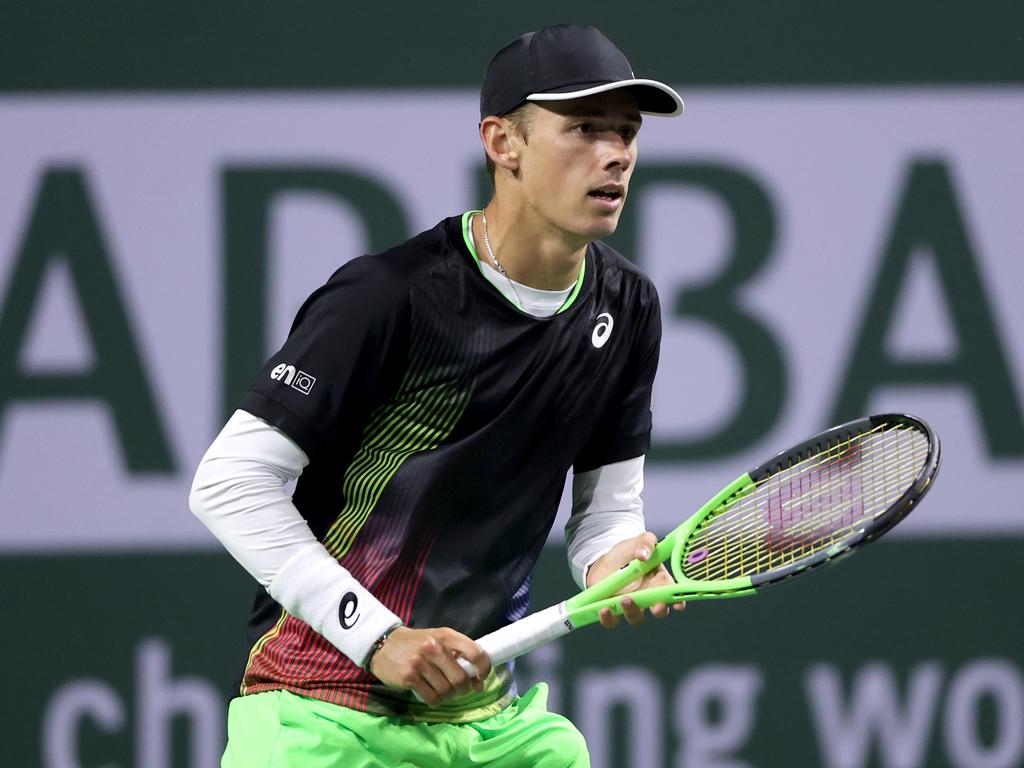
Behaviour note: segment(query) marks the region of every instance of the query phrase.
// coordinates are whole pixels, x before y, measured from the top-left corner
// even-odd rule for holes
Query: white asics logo
[[[592,343],[595,348],[600,348],[604,346],[611,334],[614,323],[612,316],[608,313],[602,313],[597,316],[598,323],[592,334]]]

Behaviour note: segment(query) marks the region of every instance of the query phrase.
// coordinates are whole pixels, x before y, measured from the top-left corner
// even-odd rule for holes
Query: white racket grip
[[[540,611],[499,629],[480,638],[476,641],[487,653],[491,660],[492,665],[497,665],[524,654],[545,643],[569,633],[574,627],[566,617],[564,602]],[[457,660],[461,667],[472,677],[479,677],[478,671],[472,663],[460,656]]]

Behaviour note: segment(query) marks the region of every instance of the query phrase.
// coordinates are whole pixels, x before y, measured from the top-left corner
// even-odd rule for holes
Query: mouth
[[[588,195],[594,199],[610,202],[616,202],[622,199],[624,192],[624,187],[620,184],[609,184],[590,191]]]

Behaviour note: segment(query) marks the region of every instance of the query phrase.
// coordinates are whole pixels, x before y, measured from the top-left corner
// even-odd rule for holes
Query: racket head
[[[749,593],[787,580],[832,562],[879,538],[909,514],[931,486],[939,469],[941,448],[937,434],[922,420],[906,414],[882,414],[852,421],[824,431],[784,451],[747,473],[669,536],[672,540],[671,569],[679,587],[679,596],[689,592],[688,599]]]

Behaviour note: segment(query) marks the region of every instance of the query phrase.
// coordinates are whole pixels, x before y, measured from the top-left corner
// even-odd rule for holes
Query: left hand
[[[651,532],[645,532],[639,536],[621,541],[604,555],[592,564],[587,573],[587,587],[591,586],[635,559],[644,560],[649,559],[658,541],[657,536]],[[626,586],[619,594],[624,594],[638,590],[673,584],[674,580],[663,563],[640,579]],[[623,616],[630,625],[637,625],[645,621],[645,613],[633,600],[627,597],[622,600]],[[600,611],[599,620],[603,627],[612,628],[619,624],[620,618],[609,609],[605,608]],[[665,604],[656,604],[649,609],[654,618],[663,618],[669,615],[670,607]],[[671,606],[671,610],[680,611],[685,608],[685,603],[676,603]]]

